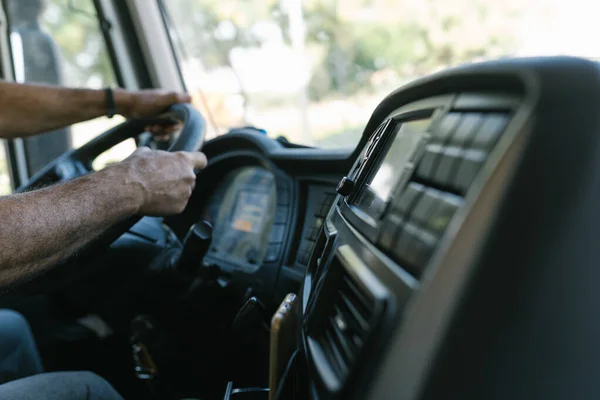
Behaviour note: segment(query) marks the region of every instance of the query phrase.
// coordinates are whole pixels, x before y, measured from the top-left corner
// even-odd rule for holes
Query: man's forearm
[[[99,236],[104,230],[118,222],[138,212],[141,201],[139,184],[129,179],[127,174],[117,168],[107,168],[106,170],[62,184],[37,191],[0,198],[0,241],[2,248],[0,255],[0,286],[5,287],[13,283],[38,274],[47,268],[72,255],[75,251]]]
[[[52,130],[105,115],[107,111],[106,97],[103,90],[83,89],[74,89],[52,86],[30,85],[0,81],[0,137],[9,138],[29,136]],[[123,113],[131,106],[132,99],[130,94],[122,90],[115,90],[115,100],[118,112]]]

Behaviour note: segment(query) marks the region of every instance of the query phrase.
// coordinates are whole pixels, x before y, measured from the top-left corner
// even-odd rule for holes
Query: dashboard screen
[[[260,232],[265,221],[266,215],[264,207],[269,201],[269,194],[256,192],[243,191],[238,193],[238,198],[232,220],[232,227],[238,231],[255,233]]]
[[[365,185],[359,194],[355,203],[363,211],[373,218],[379,218],[383,213],[390,200],[391,195],[404,169],[413,156],[418,146],[430,123],[430,119],[417,120],[399,123],[394,129],[392,142],[375,173]]]
[[[224,177],[208,200],[202,217],[213,224],[213,239],[208,255],[228,262],[245,271],[250,272],[257,270],[263,262],[269,241],[269,237],[274,218],[276,203],[276,196],[275,177],[271,172],[261,167],[242,167],[231,172]]]

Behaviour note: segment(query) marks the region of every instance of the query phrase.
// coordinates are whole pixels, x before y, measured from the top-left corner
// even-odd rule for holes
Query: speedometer
[[[209,200],[203,214],[204,219],[213,224],[213,239],[209,254],[213,257],[229,261],[249,272],[255,271],[263,262],[267,249],[271,227],[274,219],[276,200],[275,178],[272,173],[262,167],[246,167],[235,170],[226,175]]]

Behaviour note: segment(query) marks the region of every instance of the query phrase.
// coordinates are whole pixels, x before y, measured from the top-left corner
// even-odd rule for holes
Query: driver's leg
[[[14,311],[10,310],[0,309],[0,383],[2,383],[21,378],[42,373],[43,369],[35,342],[28,323],[22,315]]]
[[[123,400],[122,398],[110,384],[98,375],[90,372],[58,372],[54,373],[46,373],[13,381],[5,384],[0,385],[0,399],[5,400]]]
[[[122,400],[121,396],[102,378],[90,372],[72,372],[44,373],[35,342],[28,323],[22,315],[14,311],[0,309],[0,399],[4,400],[21,399],[26,400],[30,399],[49,400],[59,399],[78,400]]]

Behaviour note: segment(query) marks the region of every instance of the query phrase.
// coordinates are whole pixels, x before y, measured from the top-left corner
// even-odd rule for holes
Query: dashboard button
[[[449,140],[448,144],[459,148],[467,146],[471,141],[480,125],[482,121],[482,115],[478,113],[469,113],[464,115],[454,133]]]
[[[453,107],[461,109],[476,109],[480,110],[487,109],[510,109],[514,107],[518,104],[517,100],[513,95],[497,93],[493,95],[471,94],[466,94],[464,93],[457,96],[453,105]]]
[[[280,243],[284,241],[285,233],[285,224],[274,224],[271,231],[270,238],[270,242],[273,243]]]
[[[403,221],[402,218],[396,215],[390,215],[387,219],[383,224],[382,229],[379,240],[379,243],[384,250],[389,251],[393,248],[397,235],[399,229]]]
[[[413,208],[410,214],[410,220],[414,225],[414,221],[416,221],[416,224],[421,225],[425,223],[428,219],[436,205],[437,200],[440,192],[435,189],[427,188],[422,196],[418,199]]]
[[[287,190],[282,189],[278,189],[277,192],[277,204],[280,205],[289,205],[290,203],[290,192]]]
[[[434,142],[441,143],[445,143],[448,137],[453,133],[461,118],[461,113],[448,113],[447,115],[440,119],[439,123],[435,125],[431,128],[432,140]]]
[[[445,186],[449,185],[458,165],[463,152],[463,148],[469,143],[473,136],[481,121],[481,115],[476,113],[463,114],[463,116],[455,130],[446,142],[446,146],[443,146],[438,157],[435,169],[432,173],[432,180],[441,185]]]
[[[434,144],[432,143],[427,145],[423,155],[419,163],[418,164],[416,173],[419,178],[426,180],[431,180],[435,171],[437,165],[437,161],[442,151],[442,146],[439,144]]]
[[[461,161],[456,174],[453,180],[453,186],[458,189],[464,194],[470,188],[471,184],[487,157],[487,153],[479,150],[469,149],[464,152],[463,158]]]
[[[392,249],[392,251],[394,258],[401,263],[405,260],[405,254],[409,252],[409,247],[413,238],[411,231],[415,229],[414,225],[406,223],[398,234],[395,245]]]
[[[420,231],[415,236],[410,246],[409,251],[405,254],[405,258],[408,263],[416,268],[419,275],[424,270],[430,259],[437,243],[437,238],[433,235],[425,231]]]
[[[394,254],[401,264],[405,263],[408,268],[412,267],[417,276],[420,274],[428,262],[434,250],[437,243],[437,239],[434,235],[419,228],[413,224],[407,223],[405,225],[397,245],[394,249]]]
[[[425,226],[427,230],[437,235],[441,236],[445,230],[458,208],[462,206],[463,200],[458,196],[448,193],[440,193],[439,197],[436,200],[437,206],[427,220]]]
[[[416,200],[424,193],[425,189],[426,188],[422,185],[411,181],[404,191],[398,197],[397,203],[393,207],[393,211],[401,215],[407,215],[412,208]]]
[[[486,115],[480,128],[474,137],[470,146],[472,148],[482,150],[488,152],[493,148],[501,134],[504,130],[508,123],[508,117],[506,114],[490,114]]]
[[[454,171],[459,164],[463,151],[461,148],[453,146],[445,148],[440,156],[439,162],[434,175],[434,181],[439,184],[445,186],[451,184],[451,179]]]

